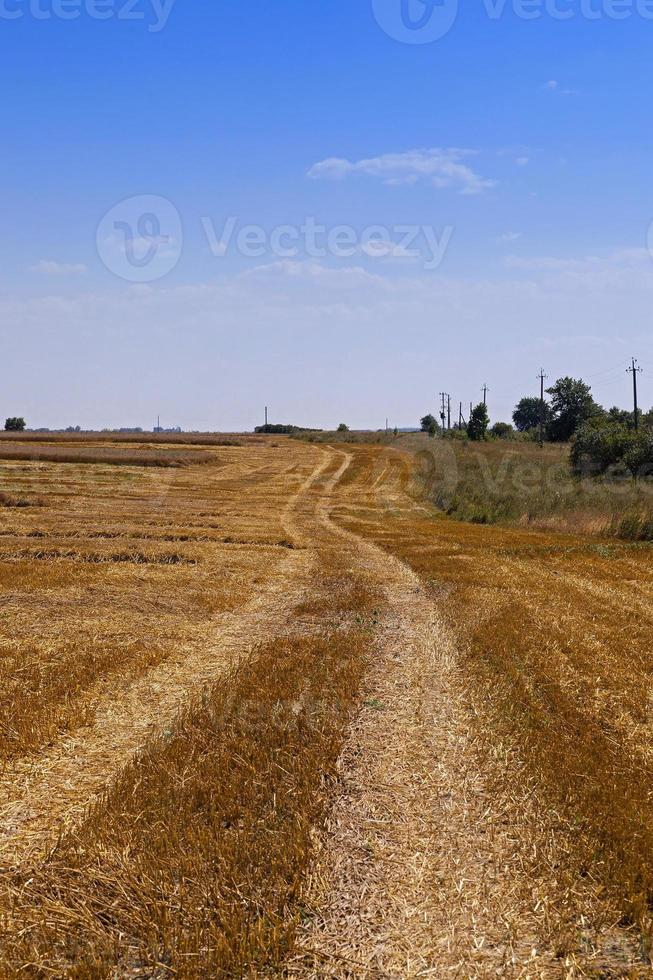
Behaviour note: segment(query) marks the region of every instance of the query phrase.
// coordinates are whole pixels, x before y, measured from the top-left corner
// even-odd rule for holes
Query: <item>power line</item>
[[[608,376],[616,375],[621,373],[622,367],[616,367],[613,365],[612,367],[589,376],[585,375],[586,380],[589,381],[595,380],[603,377]]]
[[[634,426],[636,432],[639,426],[638,411],[637,382],[637,377],[638,373],[642,373],[642,368],[638,366],[637,359],[633,357],[631,367],[627,368],[627,373],[632,373],[633,379],[634,418]]]
[[[441,406],[440,416],[442,425],[443,437],[445,429],[450,430],[451,428],[451,395],[448,393],[440,392]]]
[[[544,442],[545,405],[544,394],[544,381],[548,376],[544,373],[544,369],[542,367],[539,375],[540,385],[540,404],[539,437],[540,445],[542,448]]]

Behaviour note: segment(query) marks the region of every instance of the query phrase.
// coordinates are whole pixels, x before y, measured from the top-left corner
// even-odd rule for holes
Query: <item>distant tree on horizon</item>
[[[565,377],[557,380],[553,386],[546,390],[551,397],[551,418],[548,425],[549,438],[555,442],[569,441],[582,424],[592,419],[606,414],[604,409],[596,403],[592,395],[590,386],[580,379]]]
[[[340,423],[338,426],[337,431],[342,433],[350,431],[348,426],[344,423]]]
[[[491,429],[491,434],[498,438],[509,438],[514,432],[513,426],[505,422],[499,421],[494,424]]]
[[[513,413],[513,421],[516,428],[519,432],[527,432],[535,429],[539,427],[542,407],[540,398],[534,397],[524,397],[518,403]],[[544,402],[544,424],[547,426],[551,418],[551,408],[548,402]]]
[[[472,410],[467,428],[468,437],[473,441],[482,441],[486,439],[489,422],[489,418],[486,406],[482,401]]]
[[[24,431],[26,427],[26,423],[24,418],[20,417],[11,417],[6,419],[5,426],[5,431]]]
[[[421,432],[430,432],[432,426],[435,425],[437,432],[437,422],[435,418],[432,414],[426,414],[420,421]]]

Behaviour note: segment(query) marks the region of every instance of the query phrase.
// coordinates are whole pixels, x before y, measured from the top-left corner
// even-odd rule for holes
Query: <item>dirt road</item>
[[[392,553],[407,553],[413,567],[430,567],[429,555],[444,549],[432,514],[407,491],[406,471],[398,454],[360,451],[346,455],[340,470],[341,485],[325,501],[321,514],[325,524],[339,533],[353,563],[362,564],[387,600],[363,710],[350,734],[341,765],[341,785],[306,898],[312,921],[301,933],[302,952],[293,968],[298,976],[407,977],[569,977],[591,975],[604,977],[649,976],[651,967],[633,928],[617,929],[614,909],[596,900],[603,890],[576,880],[573,897],[564,895],[555,870],[563,865],[565,838],[555,839],[559,817],[548,820],[548,805],[520,775],[521,760],[498,737],[494,752],[479,735],[479,704],[464,673],[459,617],[452,620],[450,584],[421,576]],[[486,615],[486,581],[479,596],[466,597],[463,637]],[[444,548],[453,551],[457,569],[463,569],[465,531],[454,528]],[[522,556],[501,554],[501,560],[518,579],[525,573]],[[586,609],[588,593],[607,593],[604,583],[584,581],[581,601]],[[561,588],[579,587],[578,575],[570,574]],[[358,472],[348,477],[347,471],[355,457]],[[526,537],[527,549],[543,545]],[[420,537],[409,522],[419,522]],[[560,916],[555,903],[567,906]]]
[[[379,597],[369,669],[360,709],[348,733],[339,766],[340,779],[323,828],[315,828],[316,855],[302,893],[303,921],[287,974],[304,977],[631,977],[648,975],[645,955],[632,927],[616,928],[613,905],[598,898],[601,888],[576,882],[561,901],[559,825],[523,774],[525,765],[500,731],[488,736],[484,704],[466,672],[467,639],[488,618],[488,586],[504,589],[523,574],[524,552],[507,554],[505,541],[487,552],[489,575],[473,588],[465,527],[439,526],[429,508],[412,494],[407,459],[395,451],[292,444],[290,448],[257,450],[248,460],[232,452],[217,471],[183,477],[171,501],[129,535],[162,534],[173,520],[165,508],[177,507],[175,540],[201,540],[201,560],[237,580],[240,599],[202,623],[190,641],[137,675],[99,677],[86,695],[93,703],[92,718],[35,751],[8,759],[0,776],[0,863],[10,872],[39,866],[61,833],[82,823],[86,813],[148,742],[171,728],[184,705],[264,641],[307,628],[293,612],[314,597],[310,630],[326,628],[330,612],[320,596],[320,571],[333,558]],[[605,588],[594,580],[584,588],[576,566],[564,584],[605,599]],[[543,547],[539,538],[528,537],[522,548]],[[455,606],[451,584],[465,593]],[[560,921],[574,933],[561,940]],[[548,558],[542,575],[553,575]]]

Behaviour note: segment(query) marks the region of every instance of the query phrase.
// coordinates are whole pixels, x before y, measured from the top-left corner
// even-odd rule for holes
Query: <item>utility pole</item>
[[[637,379],[637,375],[642,372],[642,368],[638,366],[637,360],[633,356],[631,367],[627,369],[627,373],[632,373],[633,377],[633,387],[634,409],[634,425],[635,431],[638,431],[639,426],[638,411]]]
[[[459,420],[458,424],[459,426],[459,430],[461,430],[463,426],[462,423],[463,418],[462,413],[462,401],[460,401],[459,404]]]
[[[445,427],[446,413],[445,405],[447,397],[446,393],[440,392],[441,404],[441,409],[440,413],[442,432],[442,437],[444,438]]]
[[[544,382],[547,377],[542,367],[539,377],[540,383],[540,414],[539,437],[540,446],[543,447],[544,439],[545,404],[544,397]]]
[[[451,430],[451,397],[448,393],[447,397],[448,409],[447,407],[448,427],[447,425],[448,430]]]
[[[268,423],[268,408],[269,407],[265,406],[265,428],[267,431]]]
[[[489,390],[487,384],[484,384],[482,388],[483,394],[483,403],[484,407],[487,407],[487,394]]]

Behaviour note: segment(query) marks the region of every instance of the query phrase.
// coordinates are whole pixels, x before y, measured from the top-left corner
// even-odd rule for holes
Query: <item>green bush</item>
[[[508,423],[502,422],[496,422],[490,430],[491,434],[496,437],[504,439],[511,438],[514,434],[514,427]]]
[[[644,476],[653,475],[653,433],[647,430],[637,432],[616,421],[593,420],[582,425],[577,432],[572,444],[571,459],[575,471],[584,475],[596,475],[604,473],[612,468],[621,468],[633,475]]]

